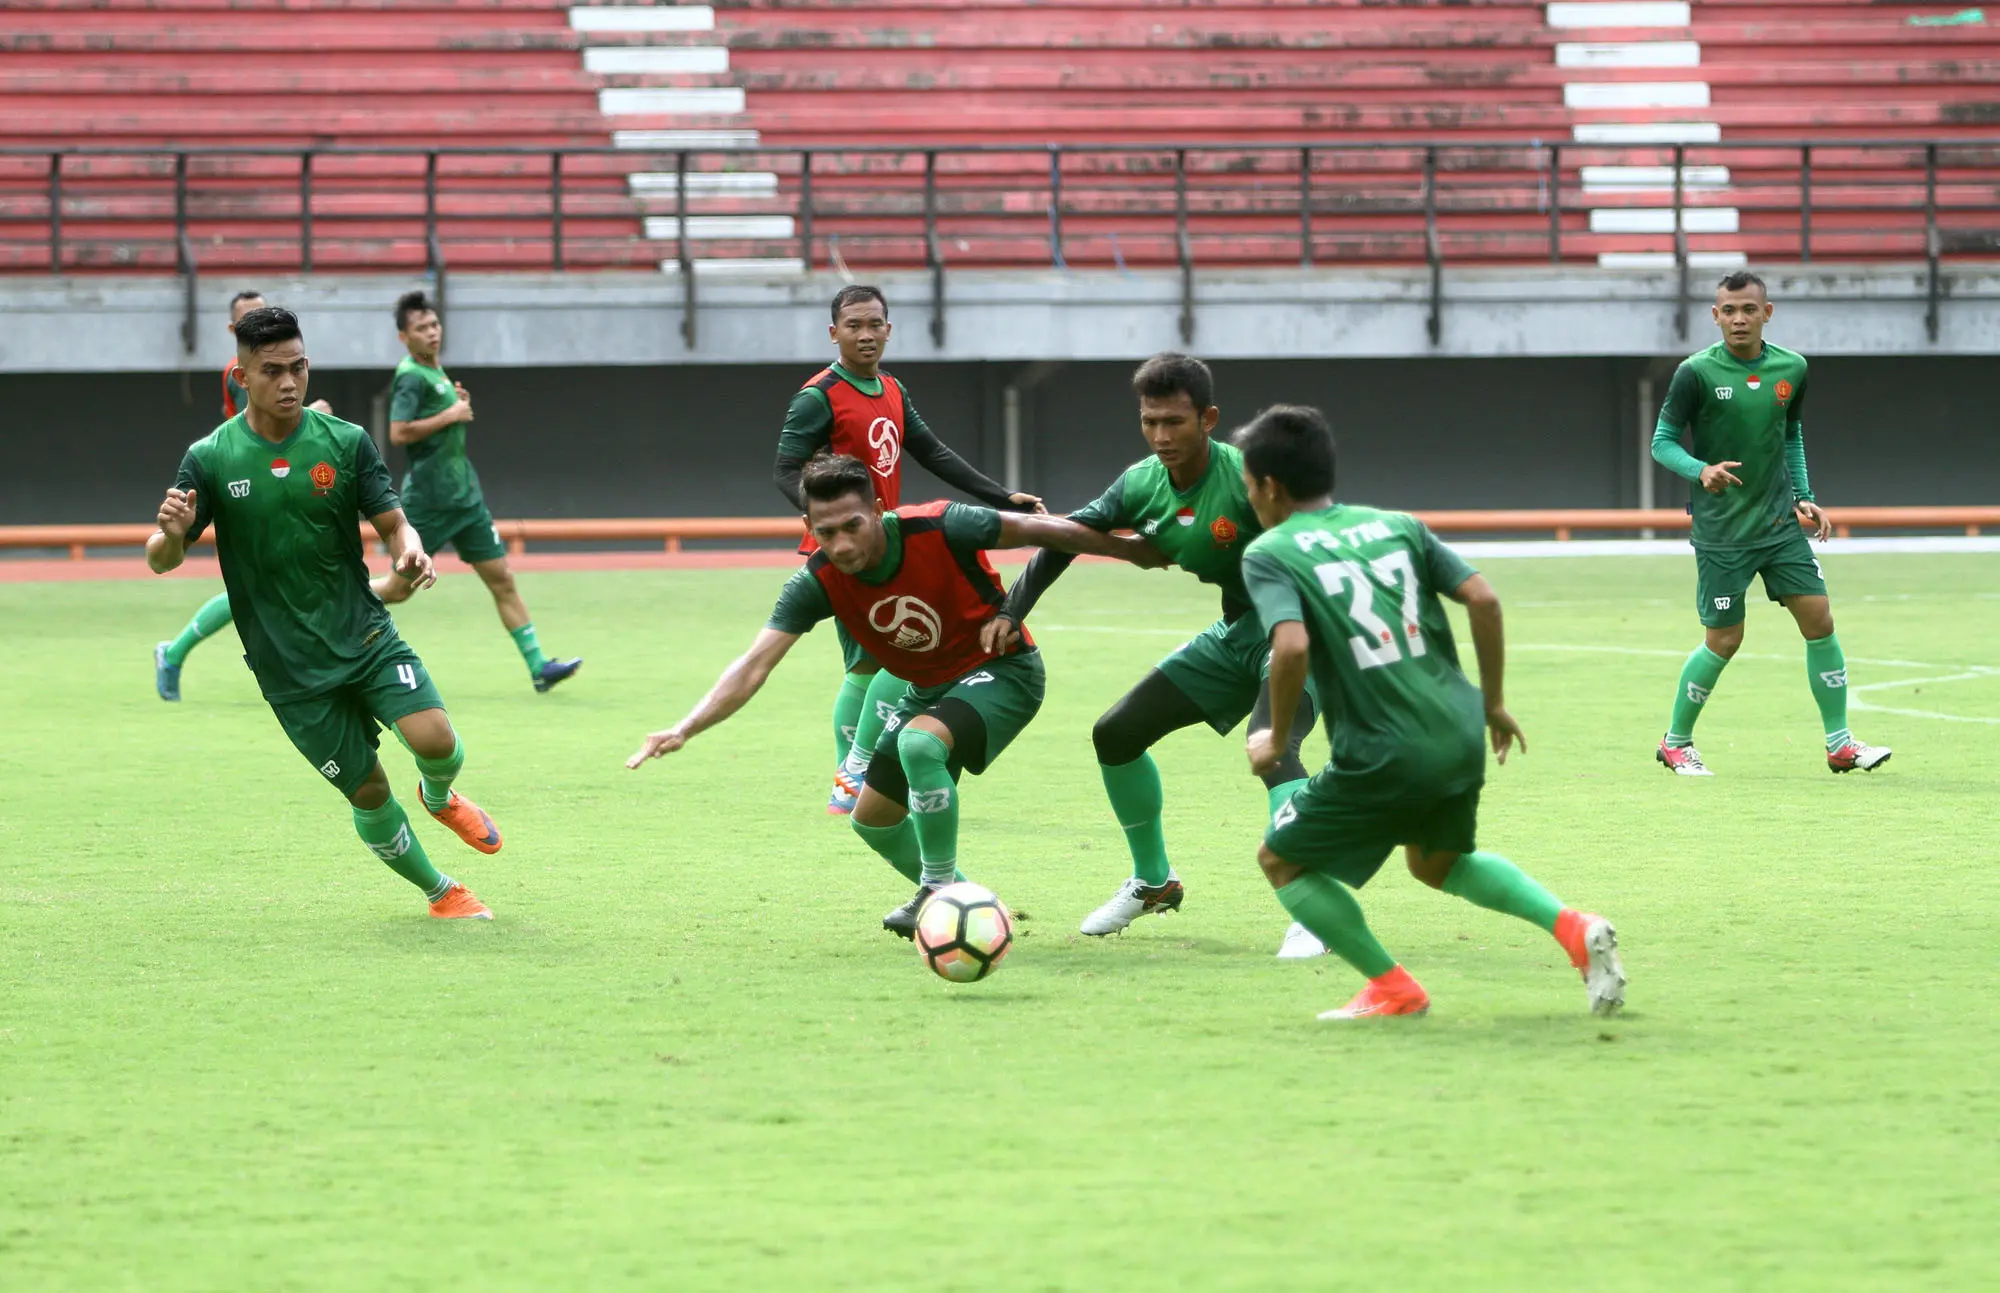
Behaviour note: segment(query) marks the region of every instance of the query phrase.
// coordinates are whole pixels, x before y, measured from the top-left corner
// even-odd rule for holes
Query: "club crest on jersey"
[[[1178,524],[1184,527],[1192,526],[1196,519],[1196,515],[1192,507],[1182,507],[1177,511],[1175,518]]]
[[[937,612],[921,599],[904,594],[884,598],[873,605],[867,614],[870,626],[889,639],[897,649],[915,653],[927,652],[936,648],[942,637],[942,621]]]
[[[1781,406],[1787,403],[1791,397],[1794,389],[1789,381],[1780,379],[1774,387],[1774,394],[1777,401]]]
[[[277,458],[270,463],[270,471],[273,476],[280,479],[286,478],[289,474],[291,467],[288,461],[282,458]]]
[[[877,417],[871,422],[868,432],[868,442],[875,455],[871,465],[873,472],[887,479],[895,474],[900,459],[901,445],[901,430],[891,418]]]
[[[1750,374],[1746,379],[1746,386],[1752,391],[1758,391],[1761,387],[1761,378],[1756,374]]]
[[[1218,517],[1211,523],[1210,532],[1216,545],[1226,547],[1233,543],[1238,536],[1238,529],[1234,522],[1227,517]]]
[[[230,496],[238,499],[247,497],[251,488],[251,480],[243,479],[228,482],[227,489]]]
[[[336,482],[337,476],[336,470],[329,464],[323,461],[316,464],[310,472],[310,478],[315,488],[315,496],[323,496],[328,494]]]

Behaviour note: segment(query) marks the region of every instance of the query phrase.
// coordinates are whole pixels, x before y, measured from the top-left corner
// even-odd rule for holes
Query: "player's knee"
[[[1459,855],[1454,853],[1438,853],[1428,854],[1417,845],[1405,845],[1406,864],[1412,876],[1432,889],[1442,890],[1447,878],[1457,862]]]
[[[504,567],[494,571],[482,570],[482,576],[486,585],[494,597],[501,598],[513,596],[517,590],[516,580],[509,570]]]
[[[1134,761],[1146,752],[1147,746],[1141,734],[1136,731],[1126,717],[1122,707],[1115,707],[1099,718],[1092,728],[1092,740],[1098,762],[1106,766],[1121,766]]]
[[[1739,651],[1744,635],[1744,626],[1740,624],[1736,625],[1708,629],[1706,645],[1710,651],[1726,660],[1732,658]]]
[[[894,801],[871,786],[864,786],[850,819],[852,825],[857,828],[881,828],[894,826],[907,815],[907,807]]]
[[[914,720],[897,735],[896,744],[899,760],[907,771],[918,766],[937,765],[947,763],[951,752],[949,732],[920,719]]]
[[[1258,863],[1267,880],[1274,889],[1281,889],[1295,880],[1303,873],[1303,868],[1289,862],[1270,849],[1267,844],[1259,848]]]
[[[352,805],[367,812],[380,808],[390,799],[391,789],[386,773],[378,760],[361,785],[348,797]]]

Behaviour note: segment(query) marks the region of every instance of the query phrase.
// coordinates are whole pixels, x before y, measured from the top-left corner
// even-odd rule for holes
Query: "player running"
[[[404,513],[373,442],[363,429],[305,406],[309,366],[297,318],[287,310],[266,307],[247,312],[236,322],[240,382],[246,390],[246,409],[189,448],[158,512],[159,531],[146,543],[149,566],[161,574],[181,565],[188,545],[214,523],[221,569],[245,655],[262,692],[294,746],[352,803],[355,830],[379,859],[426,894],[434,918],[492,918],[486,905],[431,864],[377,758],[378,724],[391,725],[417,762],[420,796],[432,815],[480,853],[498,853],[502,840],[490,817],[451,787],[464,761],[464,750],[422,661],[400,638],[389,614],[370,588],[355,517],[364,515],[388,547],[400,578],[411,588],[434,582],[430,559]]]
[[[1686,359],[1675,372],[1650,447],[1654,460],[1695,485],[1690,507],[1697,572],[1697,612],[1707,632],[1684,665],[1657,760],[1679,776],[1712,776],[1693,744],[1692,731],[1724,668],[1742,645],[1751,577],[1760,575],[1767,596],[1790,610],[1805,641],[1808,682],[1822,718],[1828,766],[1837,773],[1878,768],[1892,757],[1890,748],[1869,746],[1855,738],[1847,726],[1847,675],[1822,572],[1803,530],[1826,540],[1833,524],[1814,499],[1807,474],[1802,419],[1808,376],[1806,358],[1762,339],[1774,309],[1761,278],[1741,270],[1721,280],[1712,311],[1723,341]],[[1680,444],[1683,429],[1692,431],[1693,454]]]
[[[1039,497],[1010,491],[977,471],[938,439],[922,419],[901,383],[879,367],[892,331],[885,296],[873,286],[849,285],[833,297],[829,333],[839,353],[835,363],[818,373],[792,398],[780,433],[774,483],[792,507],[805,510],[798,483],[805,464],[822,451],[854,457],[871,468],[878,498],[892,511],[900,502],[902,461],[905,452],[944,482],[999,510],[1042,511]],[[837,632],[847,672],[833,705],[837,765],[828,813],[851,813],[884,726],[907,685],[860,653],[844,627]],[[799,552],[812,552],[810,535]]]
[[[179,702],[180,673],[186,658],[195,646],[230,623],[228,596],[226,592],[214,596],[201,607],[176,639],[157,643],[153,653],[156,691],[162,701]],[[227,420],[247,408],[247,397],[236,377],[237,361],[233,356],[222,370],[222,416]],[[245,313],[265,307],[265,299],[259,291],[245,290],[237,293],[229,303],[229,331],[234,337],[237,323]],[[331,414],[331,407],[326,400],[316,400],[308,408]]]
[[[627,767],[677,751],[695,736],[732,716],[754,696],[800,636],[824,619],[834,619],[867,658],[909,682],[885,725],[851,819],[856,834],[918,888],[911,900],[884,916],[883,928],[910,939],[922,901],[958,874],[959,775],[983,773],[1032,720],[1044,699],[1044,665],[1032,639],[1024,635],[1020,651],[1002,655],[983,644],[982,629],[1002,603],[1004,591],[983,551],[1000,547],[1045,546],[1160,565],[1160,556],[1140,540],[1110,536],[1060,518],[1018,514],[942,501],[887,511],[876,472],[851,456],[831,455],[808,462],[800,476],[805,522],[819,547],[784,587],[764,629],[679,725],[649,735]]]
[[[1331,431],[1316,409],[1282,406],[1267,409],[1236,435],[1249,497],[1266,529],[1244,555],[1243,578],[1270,641],[1271,728],[1250,734],[1249,761],[1260,774],[1277,765],[1291,745],[1291,722],[1311,675],[1327,713],[1332,760],[1276,813],[1258,859],[1284,907],[1369,982],[1344,1008],[1319,1015],[1322,1021],[1423,1013],[1430,1003],[1425,990],[1375,941],[1352,891],[1367,883],[1399,844],[1412,874],[1428,885],[1550,930],[1585,979],[1593,1012],[1609,1015],[1622,1005],[1625,983],[1610,922],[1569,908],[1504,857],[1474,850],[1477,806],[1486,766],[1481,730],[1487,728],[1500,761],[1523,736],[1503,701],[1504,646],[1500,603],[1488,583],[1413,516],[1334,502],[1335,452]],[[1466,607],[1481,676],[1477,689],[1462,674],[1440,593]]]
[[[479,575],[492,596],[500,618],[526,664],[534,690],[543,694],[581,669],[581,658],[550,660],[542,652],[532,620],[509,567],[507,553],[466,452],[466,427],[474,417],[468,392],[437,366],[443,329],[437,312],[422,291],[411,291],[397,300],[395,311],[398,338],[409,352],[396,368],[390,395],[390,440],[407,447],[410,463],[401,488],[406,509],[428,552],[448,545]],[[373,580],[374,591],[387,604],[405,601],[414,589],[394,571]]]
[[[1252,732],[1270,726],[1266,681],[1270,650],[1242,584],[1241,556],[1262,527],[1245,493],[1238,449],[1210,438],[1219,420],[1212,375],[1205,363],[1168,351],[1146,361],[1133,375],[1142,432],[1152,454],[1122,473],[1097,499],[1069,517],[1095,530],[1135,529],[1177,566],[1221,590],[1222,617],[1170,655],[1097,720],[1091,734],[1107,796],[1132,856],[1133,873],[1107,902],[1083,919],[1080,932],[1098,937],[1122,931],[1141,916],[1180,909],[1185,890],[1169,860],[1162,824],[1163,788],[1150,748],[1171,732],[1203,722],[1225,736],[1249,715]],[[1276,766],[1262,774],[1272,812],[1308,777],[1298,751],[1316,716],[1316,701],[1309,687],[1290,726],[1293,740]],[[1074,559],[1067,553],[1038,551],[1010,591],[1003,615],[1018,625]],[[1293,925],[1277,954],[1288,959],[1322,954],[1325,950],[1304,926]]]

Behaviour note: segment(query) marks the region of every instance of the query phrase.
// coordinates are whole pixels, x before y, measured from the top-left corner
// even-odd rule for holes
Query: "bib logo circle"
[[[887,479],[895,474],[900,460],[901,444],[900,429],[894,421],[886,417],[877,417],[871,422],[868,432],[868,442],[874,453],[874,459],[871,465],[873,472]]]
[[[873,605],[867,614],[870,626],[889,640],[896,649],[914,653],[928,652],[936,648],[942,637],[942,622],[937,612],[926,603],[915,597],[903,595],[884,598]]]

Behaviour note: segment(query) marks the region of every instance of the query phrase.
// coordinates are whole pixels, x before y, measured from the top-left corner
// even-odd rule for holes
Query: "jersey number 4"
[[[396,674],[398,681],[411,690],[417,689],[420,681],[413,666],[408,663],[401,663],[396,666]]]
[[[1361,631],[1348,638],[1359,668],[1368,669],[1394,664],[1405,658],[1428,654],[1419,620],[1419,584],[1409,552],[1397,549],[1364,565],[1355,561],[1337,561],[1316,566],[1315,574],[1329,598],[1351,593],[1346,616]],[[1377,588],[1394,596],[1400,583],[1402,632],[1398,635],[1375,610]]]

